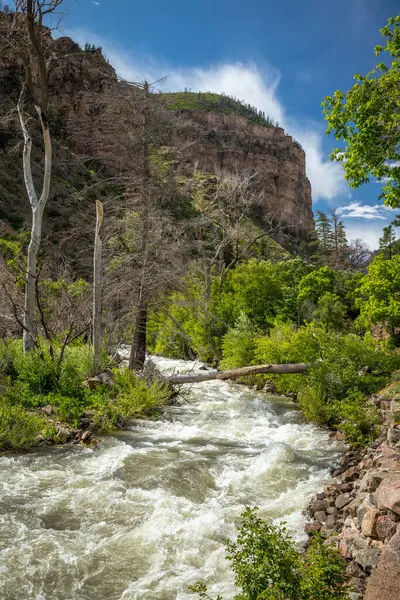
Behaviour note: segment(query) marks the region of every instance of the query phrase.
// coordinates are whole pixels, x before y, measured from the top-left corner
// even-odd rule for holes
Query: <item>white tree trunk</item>
[[[92,340],[93,346],[94,372],[97,373],[101,363],[102,339],[101,311],[102,297],[102,242],[100,234],[100,230],[103,222],[103,206],[100,201],[96,201],[96,227],[94,253],[94,268],[93,291],[93,327]]]
[[[27,254],[27,268],[25,294],[24,315],[23,323],[24,325],[23,339],[25,352],[31,351],[35,347],[36,339],[36,324],[35,320],[36,300],[37,257],[41,239],[42,215],[39,205],[32,210],[32,223],[31,236]]]
[[[31,351],[35,346],[37,333],[35,316],[36,302],[37,259],[41,241],[43,213],[49,196],[52,161],[52,153],[51,138],[48,123],[39,106],[35,107],[41,123],[43,139],[45,150],[45,160],[42,193],[38,200],[32,176],[31,161],[32,140],[28,131],[22,107],[22,93],[18,105],[18,112],[24,139],[23,160],[24,179],[28,197],[32,208],[32,222],[30,242],[28,247],[23,326],[24,326],[23,339],[25,352]]]
[[[167,382],[173,384],[178,384],[193,383],[214,380],[225,380],[237,377],[241,377],[258,374],[270,373],[281,374],[297,373],[304,372],[313,365],[301,363],[299,364],[273,364],[250,366],[224,371],[213,371],[192,375],[173,375],[166,378]]]

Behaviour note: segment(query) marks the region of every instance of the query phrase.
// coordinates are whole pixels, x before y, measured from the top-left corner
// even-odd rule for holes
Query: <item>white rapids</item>
[[[234,537],[240,515],[246,505],[259,507],[261,516],[285,522],[297,541],[302,541],[304,519],[301,512],[310,496],[321,488],[329,476],[328,468],[336,458],[339,448],[330,440],[327,432],[307,424],[291,402],[227,382],[212,381],[194,385],[186,393],[186,403],[166,408],[158,420],[137,422],[130,431],[103,438],[100,448],[94,451],[78,448],[56,448],[22,454],[0,455],[0,599],[8,600],[193,600],[187,586],[200,580],[206,583],[212,596],[219,593],[229,600],[234,594],[233,578],[224,551],[224,539]],[[189,371],[194,363],[155,358],[157,365],[164,373],[173,369]]]

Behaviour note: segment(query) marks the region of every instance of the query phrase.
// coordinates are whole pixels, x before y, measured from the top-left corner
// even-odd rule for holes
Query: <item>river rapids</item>
[[[20,454],[0,454],[0,599],[8,600],[193,600],[187,586],[200,580],[205,582],[212,597],[219,593],[229,600],[235,592],[232,573],[225,558],[223,539],[232,538],[245,505],[260,507],[260,516],[287,523],[287,527],[299,542],[303,539],[302,529],[304,522],[301,512],[310,496],[321,488],[329,476],[328,467],[335,461],[339,448],[328,438],[328,433],[305,422],[291,402],[229,382],[212,381],[190,386],[185,393],[185,401],[165,409],[157,420],[139,421],[128,431],[103,438],[100,448],[94,451],[78,447],[60,447]],[[156,358],[157,365],[163,372],[191,370],[193,363]]]

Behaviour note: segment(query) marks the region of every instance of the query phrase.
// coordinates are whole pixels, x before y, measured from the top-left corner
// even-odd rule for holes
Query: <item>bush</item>
[[[284,525],[276,526],[267,523],[258,517],[255,509],[246,508],[243,514],[236,542],[226,542],[227,557],[235,574],[235,583],[241,592],[233,598],[238,600],[348,600],[349,596],[345,573],[345,563],[337,551],[330,547],[325,546],[323,540],[318,537],[312,539],[306,554],[302,556],[296,552],[294,542],[289,536]],[[206,585],[199,583],[189,589],[198,593],[202,599],[208,598]]]
[[[119,418],[125,421],[150,412],[156,408],[167,403],[171,396],[171,391],[169,387],[156,381],[148,385],[145,380],[136,376],[128,368],[123,369],[117,369],[113,371],[115,378],[115,410]]]
[[[276,363],[307,362],[313,365],[306,373],[295,375],[281,375],[273,377],[278,390],[284,393],[293,392],[297,394],[299,402],[307,418],[319,424],[328,424],[333,427],[340,427],[345,433],[349,442],[356,446],[367,443],[377,431],[377,412],[367,401],[367,396],[376,392],[386,385],[392,372],[400,367],[400,355],[380,347],[370,339],[363,339],[354,334],[343,334],[326,330],[313,324],[297,329],[289,325],[277,326],[271,330],[270,335],[255,339],[255,363]]]
[[[251,364],[254,358],[255,342],[255,330],[249,318],[243,313],[241,313],[234,328],[230,329],[223,338],[222,343],[222,354],[223,358],[220,364],[220,368],[233,368],[246,366]]]
[[[0,409],[3,415],[0,419],[0,448],[23,448],[34,444],[39,433],[46,428],[53,427],[53,423],[42,415],[34,415],[28,411],[47,405],[55,406],[58,419],[75,427],[79,425],[80,418],[84,415],[91,416],[96,429],[103,431],[111,431],[118,426],[122,426],[131,420],[148,414],[158,406],[165,404],[171,396],[171,390],[160,383],[147,384],[144,379],[138,378],[128,369],[115,369],[113,373],[115,381],[115,386],[102,385],[93,390],[85,387],[82,382],[91,374],[93,360],[91,347],[87,345],[74,345],[66,348],[63,361],[59,367],[57,353],[60,349],[55,347],[55,356],[51,356],[47,345],[42,342],[41,348],[24,355],[21,341],[16,341],[0,346],[0,374],[2,378],[2,387],[0,391]],[[21,430],[21,441],[17,436],[19,426]]]
[[[348,441],[355,447],[363,446],[369,443],[378,436],[380,431],[379,424],[380,423],[378,411],[374,405],[367,402],[364,395],[360,392],[355,391],[349,393],[346,399],[334,404],[334,416],[338,422],[337,428],[344,432]]]
[[[314,313],[314,319],[328,330],[334,329],[339,330],[343,327],[345,314],[346,314],[346,308],[337,295],[330,292],[328,292],[321,297],[318,301],[317,307]]]
[[[0,450],[18,450],[25,449],[35,444],[39,435],[43,434],[47,427],[47,420],[42,416],[29,413],[19,406],[15,406],[4,403],[0,403]]]
[[[307,419],[317,424],[322,425],[330,421],[332,413],[327,404],[325,395],[322,386],[318,385],[306,385],[299,390],[297,398],[303,412]]]

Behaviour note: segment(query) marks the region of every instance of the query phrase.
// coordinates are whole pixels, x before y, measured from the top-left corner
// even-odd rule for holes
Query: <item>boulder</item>
[[[335,502],[335,506],[339,511],[343,508],[351,501],[351,497],[346,493],[342,494],[341,494],[336,498]]]
[[[398,428],[389,428],[387,432],[387,440],[389,444],[390,445],[397,445],[400,441],[400,429]]]
[[[53,405],[46,405],[38,408],[39,411],[47,416],[57,415],[57,407]]]
[[[400,515],[400,475],[396,474],[394,477],[386,478],[382,480],[376,492],[376,499],[378,508],[380,509],[393,511],[395,514]]]
[[[367,471],[360,483],[360,492],[375,492],[381,482],[385,477],[385,472],[375,470],[371,471]]]
[[[377,537],[377,531],[376,527],[378,518],[379,518],[380,514],[379,510],[370,507],[364,515],[361,526],[361,530],[363,535],[367,537]]]
[[[331,514],[327,516],[325,523],[327,529],[331,529],[335,528],[336,524],[336,517],[333,515]]]
[[[366,548],[359,550],[353,550],[352,555],[354,559],[361,567],[366,573],[371,573],[378,565],[381,553],[381,550],[376,548]]]
[[[345,482],[341,484],[340,485],[340,491],[343,492],[349,492],[353,490],[354,484],[351,482]]]
[[[310,514],[314,514],[319,511],[325,511],[329,503],[326,499],[315,499],[315,500],[311,502],[309,510]]]
[[[349,482],[353,481],[358,478],[360,470],[357,466],[353,466],[346,470],[343,474],[343,478],[345,482]]]
[[[367,539],[363,537],[356,531],[349,529],[343,532],[340,539],[339,546],[339,551],[343,558],[348,559],[352,558],[356,559],[356,555],[363,551],[368,549],[368,543]]]
[[[372,494],[367,494],[362,501],[357,511],[357,518],[359,526],[361,527],[361,526],[364,516],[368,510],[376,508],[376,503],[375,496]]]
[[[389,540],[393,536],[396,531],[397,524],[394,522],[389,515],[382,515],[377,518],[376,524],[376,532],[378,540]]]
[[[353,542],[357,534],[351,531],[352,530],[348,530],[343,532],[340,538],[339,545],[339,551],[341,555],[344,559],[352,559],[352,554]]]
[[[368,581],[364,600],[399,600],[400,596],[400,534],[397,532],[383,549],[380,558],[378,566],[373,572]]]
[[[326,511],[316,511],[314,514],[314,519],[315,519],[321,523],[325,523],[327,516],[325,512]]]
[[[315,522],[310,522],[305,525],[304,529],[306,533],[310,535],[311,534],[320,531],[321,527],[321,525],[319,522],[313,521]]]
[[[338,514],[338,510],[337,508],[333,506],[329,506],[328,508],[327,506],[326,512],[328,515],[332,515],[336,516]]]

